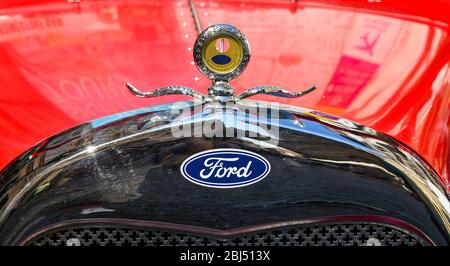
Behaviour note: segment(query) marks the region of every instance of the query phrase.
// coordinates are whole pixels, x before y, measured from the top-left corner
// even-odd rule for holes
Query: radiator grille
[[[416,246],[425,244],[422,240],[415,236],[399,229],[379,224],[361,224],[330,224],[273,229],[266,231],[254,232],[227,238],[221,238],[184,232],[174,232],[157,229],[146,229],[121,226],[84,226],[68,228],[39,236],[30,241],[28,245],[43,246],[157,246],[352,246],[356,245],[363,246]]]

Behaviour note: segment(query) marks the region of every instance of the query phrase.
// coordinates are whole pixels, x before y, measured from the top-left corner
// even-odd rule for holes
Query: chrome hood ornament
[[[217,24],[209,27],[199,34],[194,46],[193,53],[196,65],[202,74],[212,81],[211,85],[208,89],[208,94],[205,95],[189,87],[176,85],[169,86],[146,92],[141,91],[129,83],[126,84],[127,88],[136,96],[141,97],[153,97],[166,95],[179,94],[190,96],[205,102],[235,102],[248,97],[258,94],[267,94],[278,97],[293,98],[301,97],[311,92],[318,87],[314,86],[301,92],[292,92],[279,87],[268,85],[259,86],[251,88],[237,95],[234,94],[234,89],[230,86],[229,82],[241,74],[245,69],[250,59],[250,47],[247,38],[236,27],[226,24]]]

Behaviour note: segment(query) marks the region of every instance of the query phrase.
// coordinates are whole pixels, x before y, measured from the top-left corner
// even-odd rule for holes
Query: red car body
[[[435,170],[446,187],[450,188],[450,77],[449,70],[450,56],[449,17],[450,2],[437,0],[431,1],[356,1],[198,1],[196,5],[202,26],[219,23],[230,23],[242,30],[249,39],[252,50],[252,59],[246,71],[231,84],[239,91],[261,84],[277,85],[295,91],[317,84],[319,89],[305,97],[294,99],[282,99],[269,96],[255,96],[254,98],[285,103],[317,110],[354,121],[391,136],[413,150]],[[192,47],[197,34],[187,1],[103,1],[87,0],[76,3],[58,0],[37,1],[20,1],[9,0],[0,2],[0,170],[23,152],[52,135],[93,119],[124,111],[188,98],[184,96],[167,96],[150,99],[139,99],[130,94],[125,87],[127,80],[138,87],[148,90],[169,85],[186,85],[205,93],[210,82],[199,73],[193,62]]]

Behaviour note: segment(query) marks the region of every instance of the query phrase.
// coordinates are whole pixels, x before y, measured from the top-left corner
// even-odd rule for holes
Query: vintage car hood
[[[449,26],[440,11],[432,15],[429,10],[448,10],[450,5],[440,1],[420,4],[398,1],[362,4],[351,1],[335,1],[335,5],[316,2],[292,3],[288,1],[211,1],[207,3],[195,1],[201,25],[228,23],[239,27],[248,37],[252,46],[252,60],[244,74],[231,83],[238,91],[262,84],[269,84],[300,90],[316,83],[320,88],[303,99],[281,99],[258,95],[255,99],[271,100],[321,111],[357,122],[393,137],[412,149],[429,163],[447,185],[450,174],[449,152],[450,96],[448,63],[449,59]],[[62,1],[49,1],[35,5],[27,1],[5,1],[1,5],[0,20],[0,125],[0,169],[38,142],[62,131],[93,119],[120,112],[161,103],[187,99],[183,96],[160,97],[146,100],[135,98],[126,91],[124,84],[128,81],[148,90],[168,85],[186,85],[205,93],[209,83],[198,71],[193,63],[191,48],[197,35],[188,1],[83,1],[79,4]]]

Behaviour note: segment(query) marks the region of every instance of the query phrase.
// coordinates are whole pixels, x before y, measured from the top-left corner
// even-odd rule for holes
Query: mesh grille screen
[[[42,235],[33,240],[28,244],[39,246],[59,246],[63,245],[84,246],[350,246],[355,245],[368,246],[400,246],[404,245],[409,246],[421,245],[425,244],[417,237],[388,226],[375,224],[326,224],[324,225],[306,226],[275,229],[268,231],[256,232],[230,237],[225,239],[209,236],[202,236],[191,233],[181,232],[172,232],[155,229],[144,229],[121,226],[97,226],[75,227]]]

